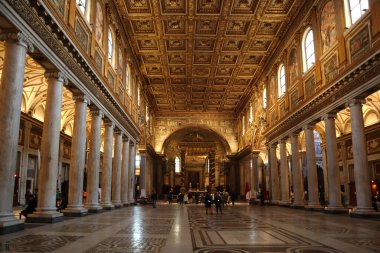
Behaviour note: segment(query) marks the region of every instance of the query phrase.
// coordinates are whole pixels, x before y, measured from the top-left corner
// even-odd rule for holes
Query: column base
[[[318,203],[309,203],[311,204],[307,204],[305,207],[305,210],[316,211],[323,211],[324,209],[325,208]]]
[[[117,209],[122,207],[123,206],[121,202],[113,202],[114,207]]]
[[[15,217],[10,216],[8,217],[0,218],[0,235],[8,234],[11,233],[19,231],[24,230],[24,221],[13,218]]]
[[[101,205],[104,211],[105,210],[113,210],[115,208],[113,204],[111,203],[101,203]]]
[[[292,208],[295,209],[304,209],[305,208],[304,204],[293,204],[289,206]]]
[[[289,201],[280,201],[277,203],[281,206],[285,206],[286,207],[287,206],[288,208],[291,204],[291,202]]]
[[[32,214],[28,215],[26,219],[26,223],[54,223],[64,221],[64,219],[63,214],[55,211],[47,212],[39,212],[37,211]]]
[[[269,204],[272,205],[279,205],[279,202],[281,201],[275,200],[271,200]]]
[[[123,207],[128,207],[130,205],[127,201],[126,203],[123,203]]]
[[[102,207],[98,204],[89,204],[84,206],[86,207],[84,208],[87,208],[89,214],[90,213],[98,213],[102,212]]]
[[[357,208],[350,212],[350,216],[356,218],[374,218],[379,219],[380,217],[380,212],[376,212],[373,208]]]
[[[72,207],[68,206],[66,209],[62,210],[62,214],[63,212],[64,216],[71,217],[80,217],[87,216],[88,214],[88,210],[82,207],[80,208],[76,207]]]
[[[326,212],[324,213],[337,214],[348,213],[348,210],[343,207],[335,206],[336,207],[332,206],[333,207],[327,206],[329,207],[325,207],[324,211]]]

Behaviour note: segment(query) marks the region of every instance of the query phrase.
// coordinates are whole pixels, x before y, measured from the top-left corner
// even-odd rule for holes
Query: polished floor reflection
[[[152,252],[156,253],[163,252],[184,253],[188,252],[207,253],[215,253],[234,252],[238,253],[255,252],[292,252],[296,253],[351,252],[380,252],[380,221],[349,218],[344,215],[335,215],[270,206],[249,206],[245,204],[238,204],[234,206],[229,206],[223,209],[223,214],[206,214],[203,205],[187,205],[183,206],[163,204],[159,204],[156,209],[149,206],[134,206],[92,215],[85,217],[67,219],[63,222],[54,224],[26,224],[26,229],[21,232],[0,236],[0,252],[89,252]]]

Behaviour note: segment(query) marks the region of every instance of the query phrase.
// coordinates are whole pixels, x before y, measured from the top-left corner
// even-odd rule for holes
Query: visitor
[[[204,203],[205,203],[206,214],[210,213],[209,212],[209,209],[211,214],[212,214],[212,207],[211,209],[212,203],[212,197],[210,193],[208,191],[206,194]]]
[[[223,202],[222,198],[219,193],[220,192],[216,192],[215,199],[216,213],[218,214],[220,210],[221,215],[222,213],[222,209],[221,207]]]
[[[30,204],[34,197],[34,195],[32,193],[30,188],[29,187],[26,191],[25,196],[25,201],[26,205]]]
[[[236,195],[236,194],[237,193],[233,192],[231,194],[231,200],[233,207],[237,198]]]
[[[171,189],[168,194],[168,200],[169,204],[171,204],[173,197],[173,193]]]
[[[158,199],[157,194],[156,192],[153,188],[151,196],[152,204],[153,208],[156,208],[157,197]]]

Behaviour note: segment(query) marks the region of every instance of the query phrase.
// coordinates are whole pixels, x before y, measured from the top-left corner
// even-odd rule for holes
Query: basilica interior
[[[380,246],[380,70],[380,0],[52,0],[2,0],[0,7],[0,252],[342,252],[376,252]],[[218,191],[230,196],[221,216],[204,216],[204,203],[193,198]],[[175,201],[182,194],[191,197],[183,207]],[[153,195],[158,197],[157,210],[150,208]],[[31,212],[28,207],[34,200],[36,204]],[[232,197],[236,205],[229,203]]]

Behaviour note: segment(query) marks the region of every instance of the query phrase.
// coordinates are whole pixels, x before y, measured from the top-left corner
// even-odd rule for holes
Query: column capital
[[[365,99],[356,98],[354,99],[353,99],[347,102],[346,105],[346,106],[351,108],[352,107],[356,105],[358,105],[362,106],[363,103],[364,105],[366,101],[365,100]]]
[[[280,145],[282,143],[286,143],[289,138],[289,136],[286,136],[282,138],[279,140]]]
[[[321,120],[326,121],[330,119],[331,119],[335,120],[336,118],[336,113],[329,113],[321,117]]]
[[[136,146],[135,142],[131,139],[130,140],[130,146]]]
[[[272,148],[276,149],[278,144],[278,142],[273,142],[275,143],[271,143],[270,146],[271,150]]]
[[[86,94],[78,93],[73,93],[73,98],[72,96],[73,100],[75,100],[77,102],[82,102],[88,104],[89,106],[91,102],[90,101],[88,97],[89,96],[84,95]]]
[[[129,137],[125,134],[123,134],[122,138],[123,142],[129,142]]]
[[[90,112],[91,116],[100,116],[98,117],[102,118],[104,117],[104,113],[99,109],[95,108],[90,108]]]
[[[66,76],[61,72],[57,71],[46,71],[44,75],[46,79],[48,79],[53,78],[51,79],[56,79],[61,82],[63,82],[64,85],[67,85],[68,84],[68,80]]]
[[[106,118],[104,118],[103,122],[104,120],[104,126],[114,128],[115,126],[115,125],[110,119]]]
[[[303,129],[304,131],[309,130],[314,130],[314,124],[308,124],[304,126]]]
[[[114,134],[117,135],[122,135],[122,131],[116,126],[115,127]]]
[[[2,31],[4,32],[0,33],[0,41],[9,41],[9,40],[17,42],[17,44],[18,44],[26,48],[29,52],[33,52],[34,51],[34,47],[32,43],[28,37],[26,37],[26,35],[20,32],[12,31]]]
[[[302,130],[298,130],[293,132],[290,134],[290,136],[298,139],[299,135],[299,134],[301,131]]]

